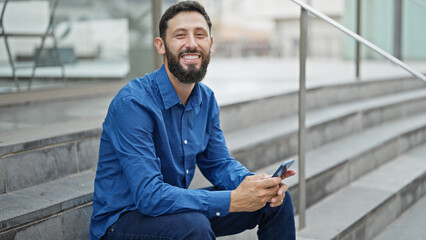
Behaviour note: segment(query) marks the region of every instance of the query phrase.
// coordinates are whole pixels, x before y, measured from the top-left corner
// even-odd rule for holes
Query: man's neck
[[[182,83],[172,74],[168,72],[167,73],[172,84],[178,96],[184,105],[186,105],[190,95],[195,85],[195,83],[187,84]]]

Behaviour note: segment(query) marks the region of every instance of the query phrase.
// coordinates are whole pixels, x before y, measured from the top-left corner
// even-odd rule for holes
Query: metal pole
[[[402,39],[402,0],[394,0],[394,38],[393,36],[394,42],[394,56],[399,59],[402,60],[402,55],[401,51]]]
[[[357,0],[356,3],[357,4],[356,9],[356,33],[359,35],[361,35],[361,0]],[[360,49],[361,45],[360,42],[356,41],[356,78],[359,79],[360,77]]]
[[[307,40],[310,36],[311,38],[312,21],[311,17],[308,13],[307,16],[307,26],[306,24],[307,32],[306,38]],[[312,54],[312,46],[308,44],[306,46],[306,55],[308,55]],[[306,4],[309,4],[307,5],[312,6],[312,1],[310,0],[306,0]]]
[[[152,27],[153,37],[159,37],[159,30],[158,28],[162,10],[162,0],[151,0],[151,7],[152,23]],[[153,60],[154,70],[159,68],[162,66],[163,62],[161,57],[158,53],[154,45],[153,47]]]
[[[299,181],[298,210],[299,218],[299,229],[303,229],[306,224],[305,216],[306,202],[306,190],[305,167],[305,145],[306,131],[305,127],[306,95],[306,69],[307,45],[308,23],[308,13],[303,7],[301,10],[300,33],[300,43],[299,50],[300,54],[299,58],[300,62],[299,105],[299,121],[298,144],[298,151],[299,165],[298,169]]]

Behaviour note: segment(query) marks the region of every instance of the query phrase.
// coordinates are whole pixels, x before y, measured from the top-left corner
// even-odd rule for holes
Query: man
[[[219,109],[212,91],[200,82],[206,74],[213,42],[211,35],[211,23],[208,15],[198,2],[179,2],[171,7],[163,14],[160,23],[160,37],[155,38],[155,45],[158,53],[164,56],[164,65],[158,70],[141,78],[135,79],[125,86],[111,102],[103,127],[95,186],[90,233],[92,239],[214,239],[218,236],[235,234],[259,225],[258,239],[295,239],[293,206],[285,184],[280,183],[282,179],[265,175],[254,175],[229,155],[219,121]],[[187,189],[194,175],[196,164],[207,179],[214,185],[214,189]],[[296,174],[291,170],[283,178]]]

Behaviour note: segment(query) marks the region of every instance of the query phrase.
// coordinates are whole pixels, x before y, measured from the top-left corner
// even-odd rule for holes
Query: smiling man
[[[160,21],[160,37],[155,38],[155,45],[159,54],[163,55],[164,65],[158,70],[141,78],[134,79],[123,88],[112,101],[103,125],[93,201],[93,214],[91,220],[90,239],[214,239],[219,236],[235,234],[259,226],[258,233],[259,239],[295,239],[294,212],[291,198],[281,178],[254,174],[230,156],[220,127],[219,109],[212,91],[200,82],[206,74],[212,50],[211,21],[203,7],[198,2],[186,1],[174,5],[167,9]],[[196,164],[213,186],[208,189],[187,189],[194,175]],[[294,175],[295,171],[289,170],[282,179]]]

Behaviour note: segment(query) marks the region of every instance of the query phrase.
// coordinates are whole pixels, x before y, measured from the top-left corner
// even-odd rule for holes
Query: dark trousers
[[[257,233],[259,239],[269,239],[280,240],[295,239],[295,233],[294,212],[290,194],[286,191],[286,196],[282,205],[274,208],[269,207],[269,204],[263,208],[255,212],[230,213],[222,217],[214,217],[208,218],[203,214],[195,212],[181,213],[152,217],[141,214],[138,210],[127,212],[121,216],[118,221],[109,228],[103,239],[110,240],[114,240],[118,239],[125,240],[152,240],[209,239],[215,239],[216,237],[236,234],[259,226]]]

